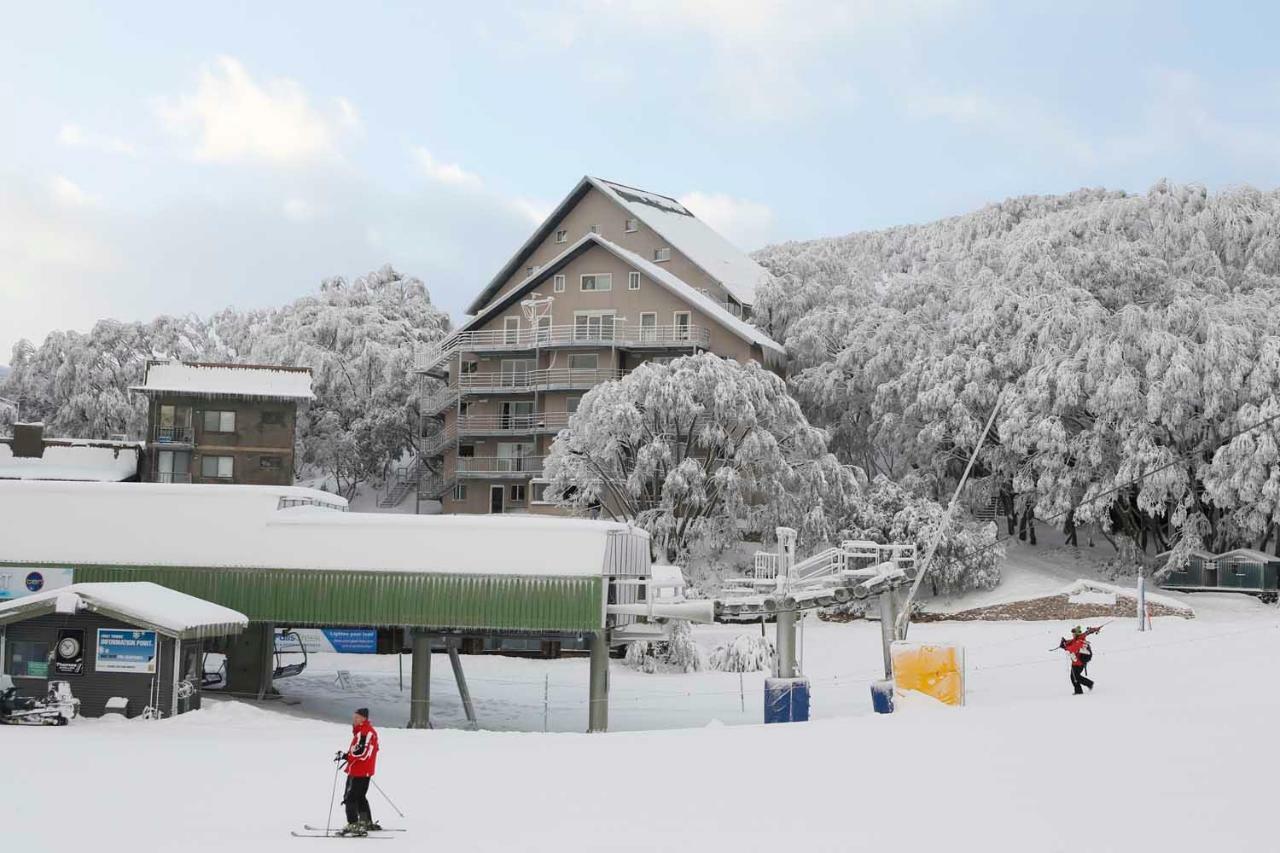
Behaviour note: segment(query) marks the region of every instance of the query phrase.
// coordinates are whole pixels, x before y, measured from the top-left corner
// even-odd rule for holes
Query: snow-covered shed
[[[342,498],[317,490],[294,487],[14,482],[0,483],[0,514],[9,530],[0,542],[0,571],[5,567],[52,566],[72,568],[76,581],[149,580],[245,612],[251,620],[288,625],[422,627],[487,631],[594,631],[604,626],[604,590],[607,577],[649,575],[649,544],[646,532],[621,523],[521,516],[444,516],[349,513]]]
[[[1200,549],[1191,551],[1182,565],[1169,572],[1160,585],[1166,588],[1192,591],[1219,589],[1275,596],[1280,589],[1280,557],[1254,549],[1240,548],[1216,554]],[[1156,556],[1161,565],[1168,560],[1172,552],[1165,552]]]
[[[45,438],[43,423],[17,424],[13,438],[0,438],[0,479],[121,482],[139,479],[145,448],[144,443],[113,440]]]
[[[0,667],[12,677],[21,695],[39,697],[47,694],[50,681],[66,681],[84,716],[101,716],[112,698],[124,700],[124,714],[135,717],[146,709],[169,716],[199,707],[205,640],[238,634],[249,625],[247,616],[234,610],[149,582],[120,583],[78,583],[44,590],[0,603]]]

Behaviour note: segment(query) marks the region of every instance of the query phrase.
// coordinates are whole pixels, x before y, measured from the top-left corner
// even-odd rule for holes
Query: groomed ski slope
[[[967,646],[971,703],[959,711],[910,700],[890,718],[869,714],[869,699],[848,700],[848,717],[831,717],[822,683],[815,684],[816,722],[789,726],[732,725],[601,735],[405,730],[383,726],[378,781],[410,816],[402,822],[372,793],[375,815],[411,830],[390,844],[440,851],[773,850],[1020,851],[1275,850],[1273,775],[1280,755],[1274,734],[1280,699],[1275,652],[1280,636],[1280,611],[1243,597],[1192,597],[1198,619],[1158,619],[1153,633],[1138,634],[1132,623],[1115,622],[1095,641],[1097,693],[1072,697],[1062,654],[1047,651],[1066,625],[1044,623],[943,623],[915,626],[912,639],[955,639]],[[0,728],[4,847],[28,851],[172,849],[196,851],[273,851],[362,842],[290,838],[289,830],[325,821],[334,750],[346,744],[349,728],[302,713],[222,701],[187,717],[153,723],[86,721],[64,729]],[[837,661],[874,677],[876,625],[855,623],[809,630],[810,674]],[[676,708],[680,696],[654,696]]]

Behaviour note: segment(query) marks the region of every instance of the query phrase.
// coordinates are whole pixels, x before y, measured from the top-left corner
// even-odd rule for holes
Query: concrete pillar
[[[794,678],[796,674],[796,620],[797,614],[794,609],[779,610],[776,619],[776,655],[775,678]]]
[[[606,632],[602,630],[591,635],[590,644],[589,707],[588,720],[588,733],[606,732],[608,728],[609,660],[609,646]]]
[[[271,681],[274,664],[274,626],[268,623],[253,622],[239,635],[229,640],[226,646],[227,681],[225,687],[226,692],[240,695],[261,697],[271,689]]]
[[[430,697],[430,679],[431,659],[430,636],[423,631],[413,631],[412,638],[411,690],[409,728],[425,729],[430,727],[429,713]]]

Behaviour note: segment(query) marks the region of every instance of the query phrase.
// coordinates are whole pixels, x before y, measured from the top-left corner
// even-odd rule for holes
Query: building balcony
[[[664,326],[616,323],[602,325],[566,324],[516,330],[486,330],[457,332],[421,351],[415,359],[415,369],[419,372],[440,375],[449,359],[460,353],[530,352],[541,349],[611,347],[627,349],[706,349],[710,343],[710,330],[705,327],[686,324]]]
[[[627,371],[609,368],[552,368],[539,370],[464,373],[458,377],[457,389],[464,393],[529,393],[537,391],[588,389],[602,382],[621,379]]]
[[[523,456],[521,457],[458,457],[457,461],[456,474],[457,478],[502,478],[523,479],[541,473],[545,456]]]
[[[567,426],[571,412],[540,412],[530,414],[508,415],[473,415],[460,418],[457,423],[457,434],[471,436],[489,436],[530,435],[542,433],[556,433]]]
[[[193,444],[194,438],[193,428],[189,426],[156,426],[153,435],[153,444],[168,444],[189,445]]]

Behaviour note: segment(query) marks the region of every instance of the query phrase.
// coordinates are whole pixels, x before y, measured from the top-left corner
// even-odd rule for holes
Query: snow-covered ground
[[[447,851],[798,850],[1000,851],[1275,850],[1271,780],[1280,750],[1272,733],[1280,695],[1273,652],[1280,635],[1280,611],[1244,597],[1192,596],[1197,619],[1159,618],[1152,633],[1139,634],[1131,621],[1113,623],[1095,641],[1095,694],[1071,696],[1063,655],[1049,651],[1067,625],[1050,623],[936,623],[913,626],[912,639],[948,639],[966,644],[970,703],[960,710],[909,701],[892,717],[871,715],[867,684],[881,669],[875,624],[808,624],[804,665],[813,681],[815,722],[783,726],[723,725],[759,719],[759,676],[748,676],[743,713],[734,674],[644,675],[614,667],[612,718],[615,730],[684,725],[677,731],[618,731],[605,735],[395,729],[408,711],[396,689],[395,658],[345,658],[322,663],[354,670],[352,693],[326,685],[320,667],[281,685],[305,702],[295,707],[215,701],[204,711],[160,722],[81,721],[66,729],[0,728],[0,752],[9,771],[0,778],[0,834],[6,849],[36,851],[152,849],[259,851],[345,843],[292,839],[287,832],[305,822],[325,822],[333,775],[330,755],[345,744],[349,730],[335,719],[367,699],[383,729],[378,782],[409,816],[401,822],[374,793],[375,815],[411,830],[391,843]],[[585,660],[537,661],[467,657],[482,723],[541,730],[543,675],[552,676],[552,729],[578,729],[584,724]],[[444,657],[438,655],[434,687],[441,721],[458,719]],[[699,632],[704,643],[737,630],[718,627]]]

